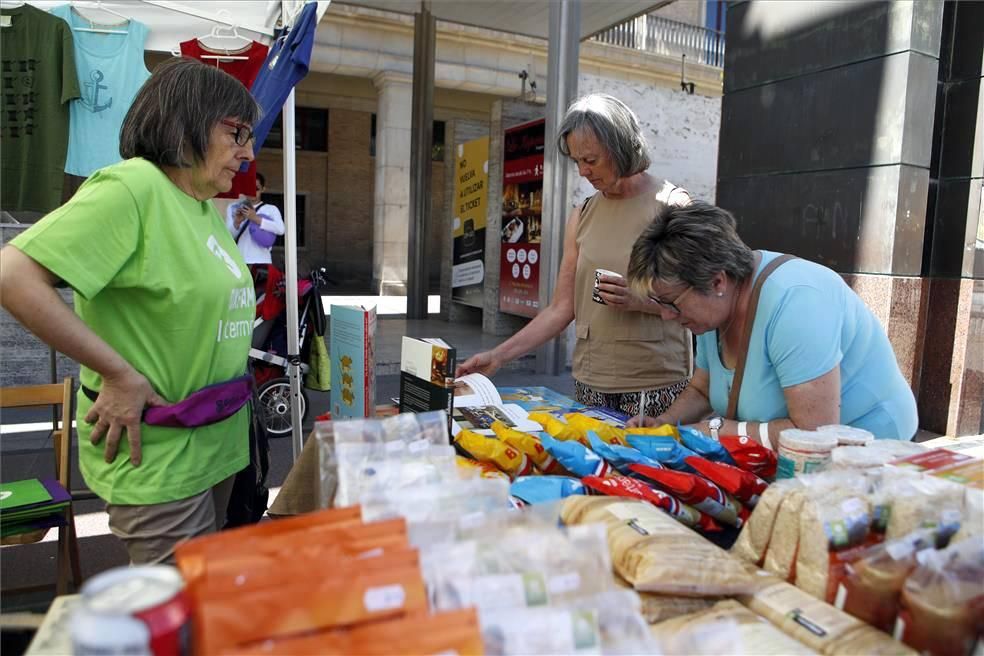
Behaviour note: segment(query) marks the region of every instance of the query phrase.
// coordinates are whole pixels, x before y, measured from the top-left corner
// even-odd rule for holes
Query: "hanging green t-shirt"
[[[0,90],[0,206],[7,210],[51,211],[61,203],[69,131],[70,101],[80,96],[75,64],[72,32],[66,21],[26,4],[19,7],[0,10],[0,43],[2,86]]]
[[[176,187],[157,166],[137,157],[95,172],[69,201],[10,242],[75,289],[75,308],[81,319],[149,380],[157,392],[172,404],[200,388],[239,376],[245,371],[255,312],[255,299],[252,278],[222,219],[210,201],[199,202]],[[129,462],[129,446],[124,438],[114,463],[104,463],[104,442],[93,447],[88,440],[92,429],[82,420],[93,403],[79,392],[77,420],[81,471],[90,488],[106,501],[117,504],[151,504],[183,499],[201,492],[245,467],[248,462],[248,417],[246,408],[222,422],[193,429],[142,426],[142,464],[135,468]],[[83,366],[80,375],[82,384],[96,391],[102,387],[99,374]]]

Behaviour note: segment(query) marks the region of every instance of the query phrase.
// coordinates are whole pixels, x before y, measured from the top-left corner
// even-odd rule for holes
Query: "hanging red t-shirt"
[[[248,48],[232,51],[216,50],[203,46],[196,38],[180,43],[180,50],[183,56],[193,58],[211,66],[214,66],[238,79],[247,89],[251,88],[253,82],[267,57],[269,47],[254,40]],[[238,173],[234,178],[232,187],[229,192],[219,194],[218,198],[237,198],[241,195],[252,197],[256,194],[256,161],[250,163],[247,169]],[[218,55],[228,55],[238,57],[246,57],[246,59],[232,59],[212,58]]]

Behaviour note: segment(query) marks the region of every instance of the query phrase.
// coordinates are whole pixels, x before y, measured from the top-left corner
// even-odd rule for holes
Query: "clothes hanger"
[[[73,31],[98,33],[105,34],[114,34],[129,35],[128,30],[111,29],[107,27],[99,28],[95,27],[96,23],[89,17],[78,11],[78,7],[82,4],[75,2],[71,2],[70,5],[81,18],[89,22],[90,27],[72,27]],[[98,0],[94,3],[87,3],[85,8],[103,12],[120,18],[128,24],[130,20],[130,18],[105,6],[101,0]]]
[[[247,45],[252,45],[253,40],[240,34],[236,25],[227,26],[216,24],[208,35],[197,37],[200,45],[213,51],[224,51],[224,54],[205,54],[201,55],[201,59],[228,60],[249,60],[248,56],[229,53],[231,48],[213,47],[203,42],[202,39],[209,39],[243,41]]]

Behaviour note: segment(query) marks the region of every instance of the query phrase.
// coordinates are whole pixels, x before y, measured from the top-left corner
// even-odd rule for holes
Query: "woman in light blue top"
[[[703,432],[740,435],[776,445],[781,431],[787,428],[813,429],[824,424],[846,424],[871,431],[878,438],[910,440],[918,427],[915,399],[901,372],[884,329],[863,302],[835,271],[806,260],[794,259],[782,264],[764,281],[752,322],[736,416],[722,420],[711,415],[724,416],[741,349],[741,335],[750,311],[753,284],[759,274],[779,253],[752,250],[738,237],[733,216],[725,210],[700,202],[683,207],[668,206],[639,238],[632,251],[628,272],[630,285],[661,306],[663,320],[674,320],[698,335],[695,371],[689,386],[662,416],[645,420],[646,425],[669,423],[695,424]]]

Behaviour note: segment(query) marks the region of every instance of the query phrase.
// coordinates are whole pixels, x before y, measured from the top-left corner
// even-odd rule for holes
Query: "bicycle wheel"
[[[276,437],[287,435],[292,431],[291,403],[290,398],[290,379],[286,377],[280,377],[268,381],[260,387],[257,395],[259,404],[258,412],[269,434]],[[306,417],[308,400],[302,387],[301,392],[301,414],[302,423]]]

